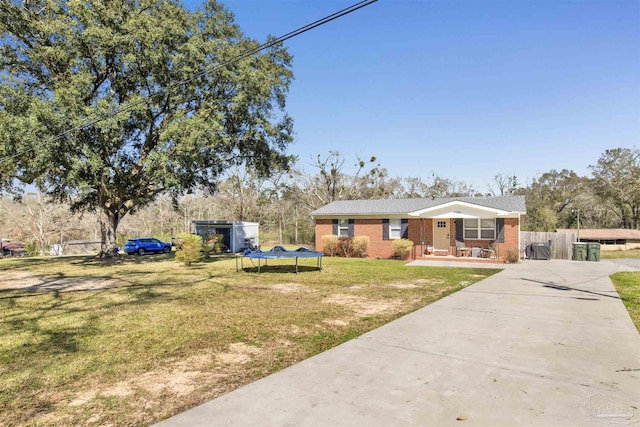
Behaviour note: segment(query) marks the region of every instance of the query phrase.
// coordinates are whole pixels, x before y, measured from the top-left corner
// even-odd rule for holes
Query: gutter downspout
[[[521,254],[522,254],[521,245],[521,215],[522,214],[518,213],[518,240],[517,244],[518,250],[518,258],[519,262],[522,261]]]

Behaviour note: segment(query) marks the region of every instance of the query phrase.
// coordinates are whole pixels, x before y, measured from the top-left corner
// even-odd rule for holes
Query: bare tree
[[[494,196],[499,196],[514,195],[518,188],[519,184],[516,176],[504,175],[499,173],[494,176],[494,180],[493,184],[487,185],[490,194]]]
[[[0,199],[0,207],[2,211],[2,216],[7,219],[4,229],[7,235],[2,237],[12,236],[13,238],[33,243],[40,255],[48,254],[50,245],[61,240],[63,235],[72,230],[78,230],[80,217],[69,213],[68,206],[51,201],[39,192],[26,194],[18,201],[7,199]]]

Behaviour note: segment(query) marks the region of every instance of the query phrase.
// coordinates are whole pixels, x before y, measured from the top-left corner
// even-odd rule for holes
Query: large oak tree
[[[198,187],[214,190],[218,176],[229,167],[240,162],[264,175],[274,166],[285,167],[291,158],[284,153],[292,138],[292,122],[284,110],[285,96],[292,78],[289,54],[278,44],[239,60],[243,53],[257,48],[260,44],[245,37],[233,20],[233,15],[213,0],[209,0],[195,12],[185,10],[177,0],[127,0],[109,1],[49,0],[13,1],[1,0],[0,11],[0,170],[5,188],[16,180],[37,185],[57,200],[70,200],[75,211],[97,209],[100,215],[104,256],[115,248],[118,223],[128,213],[147,204],[163,193],[178,195]]]

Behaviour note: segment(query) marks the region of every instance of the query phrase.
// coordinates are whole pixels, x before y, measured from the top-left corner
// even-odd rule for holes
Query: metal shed
[[[240,252],[247,248],[252,248],[259,245],[259,223],[252,222],[221,220],[192,220],[192,233],[202,236],[205,241],[209,240],[213,234],[219,234],[223,236],[222,243],[227,247],[229,252]]]

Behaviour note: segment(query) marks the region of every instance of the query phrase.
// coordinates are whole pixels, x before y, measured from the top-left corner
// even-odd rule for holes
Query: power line
[[[124,108],[119,108],[105,116],[67,130],[42,141],[41,144],[48,144],[78,131],[86,129],[96,124],[114,117],[122,113],[129,111],[149,99],[163,93],[170,92],[184,84],[222,68],[249,57],[261,51],[283,42],[346,15],[377,2],[379,0],[363,0],[359,2],[299,28],[261,45],[243,52],[231,59],[194,74],[191,76],[176,83],[172,84],[165,88],[160,88],[155,92],[147,95],[134,102],[127,104]],[[27,153],[36,149],[34,147],[13,155],[7,156],[0,158],[0,164]]]

